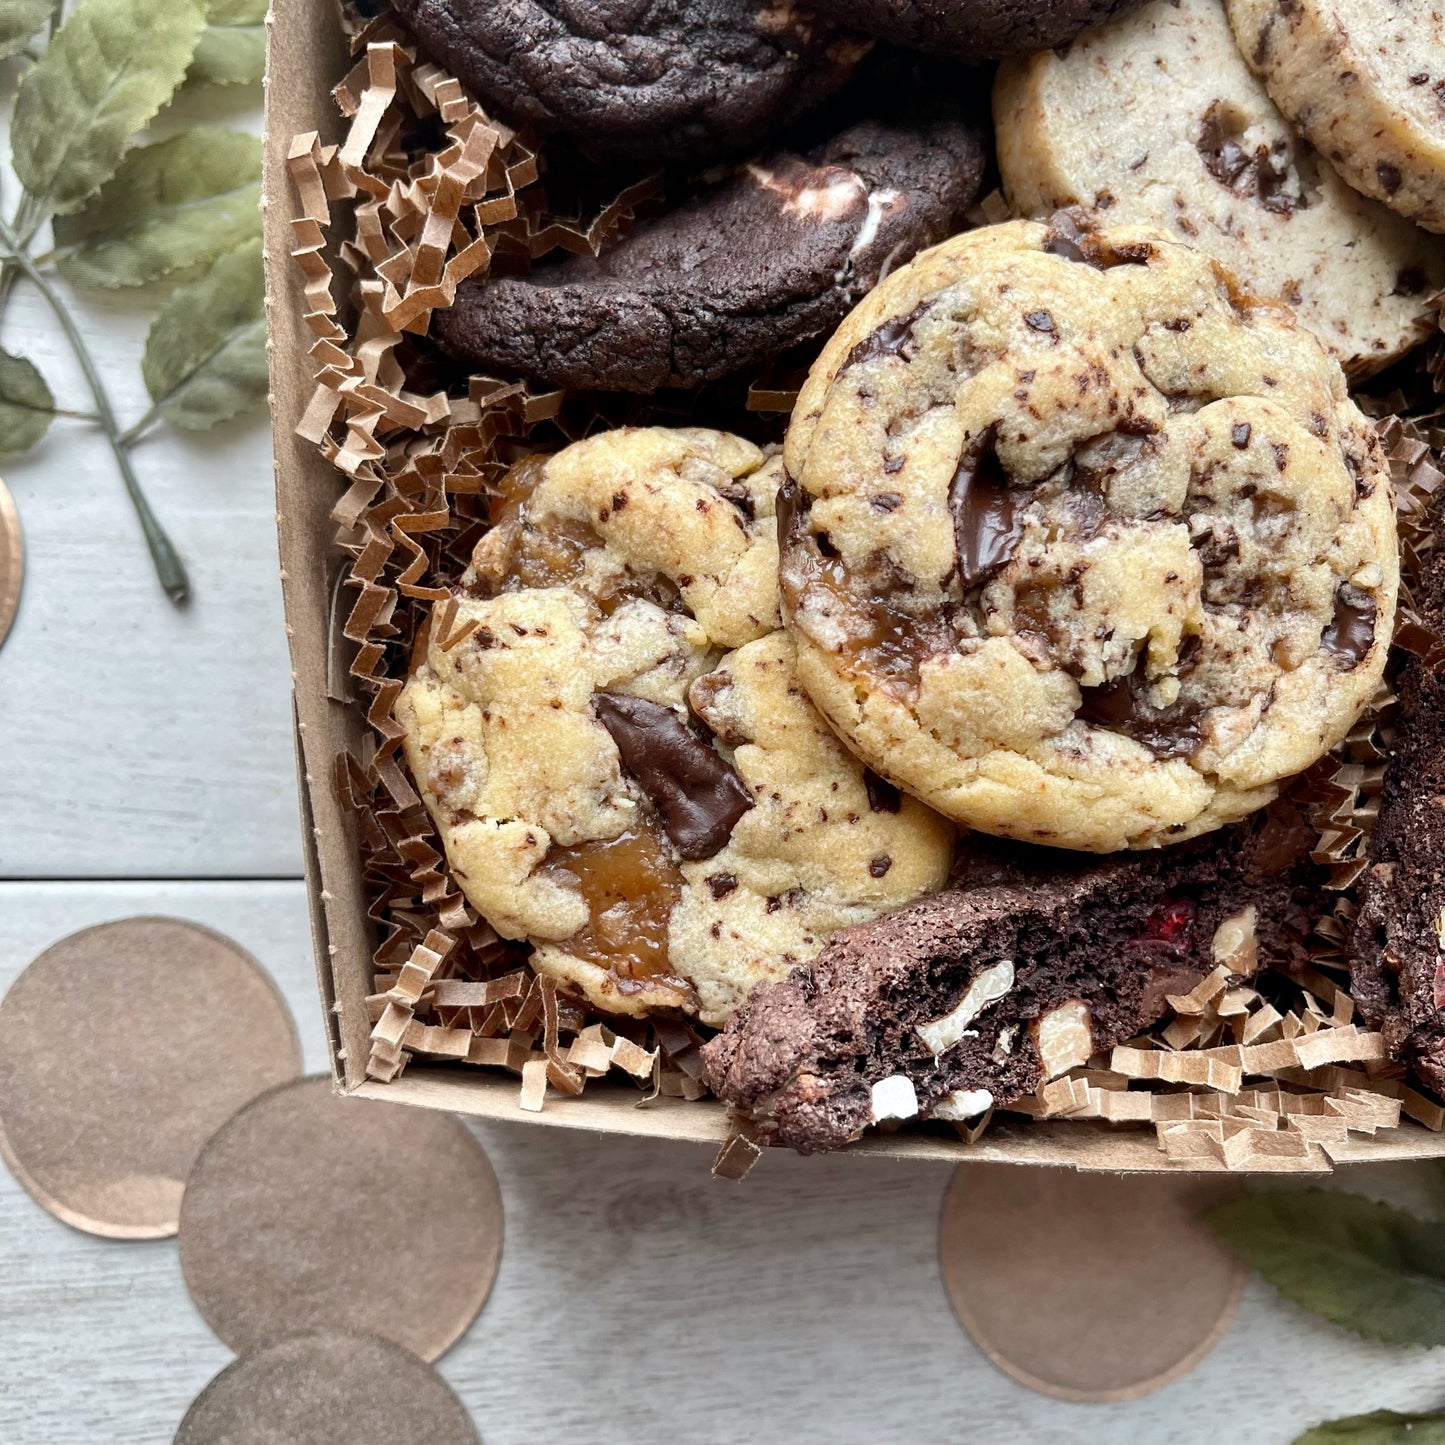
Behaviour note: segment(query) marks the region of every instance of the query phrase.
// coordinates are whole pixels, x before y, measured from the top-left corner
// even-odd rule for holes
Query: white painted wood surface
[[[1445,1398],[1441,1354],[1367,1346],[1301,1313],[1255,1282],[1226,1340],[1195,1374],[1154,1397],[1122,1406],[1072,1406],[1031,1394],[988,1366],[952,1320],[935,1267],[935,1223],[948,1172],[935,1166],[875,1160],[767,1158],[741,1187],[710,1181],[707,1152],[690,1147],[499,1126],[480,1131],[498,1170],[507,1207],[507,1238],[499,1282],[480,1319],[441,1364],[491,1445],[651,1442],[813,1442],[1158,1445],[1283,1445],[1310,1421],[1383,1406],[1423,1408]],[[60,423],[36,454],[5,468],[26,528],[30,571],[19,620],[0,662],[0,915],[0,990],[44,947],[79,926],[139,912],[170,912],[221,928],[255,953],[278,981],[299,1021],[308,1069],[324,1066],[299,868],[286,661],[275,564],[268,446],[263,427],[241,424],[199,441],[163,433],[138,451],[139,470],[191,568],[196,601],[179,614],[162,598],[103,443],[82,423]],[[50,1219],[0,1170],[0,1443],[14,1445],[166,1442],[197,1390],[230,1359],[187,1300],[172,1243],[116,1244],[81,1235]],[[147,307],[130,299],[86,300],[80,315],[125,419],[145,410],[138,365]],[[4,344],[34,355],[66,399],[80,397],[79,381],[34,299],[21,291],[5,326]],[[1371,1172],[1370,1186],[1408,1192],[1409,1177]]]

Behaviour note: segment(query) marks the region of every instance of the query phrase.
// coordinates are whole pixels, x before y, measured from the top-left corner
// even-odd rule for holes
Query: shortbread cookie
[[[599,257],[575,256],[525,275],[463,285],[453,306],[435,312],[432,331],[445,350],[472,366],[570,388],[649,392],[665,386],[690,387],[763,364],[795,344],[827,334],[876,283],[885,266],[899,264],[949,234],[977,193],[985,164],[976,129],[957,121],[908,128],[868,122],[850,128],[805,158],[784,152],[748,165],[729,183],[648,223]]]
[[[778,630],[774,498],[781,467],[743,439],[704,430],[634,429],[605,433],[515,468],[504,484],[500,509],[463,579],[446,637],[435,615],[424,653],[395,707],[410,764],[462,892],[502,936],[532,941],[536,969],[566,981],[603,1009],[630,1014],[675,1007],[720,1024],[758,979],[777,978],[818,951],[833,930],[899,906],[944,882],[952,853],[949,825],[867,773],[839,744],[795,684],[791,642]]]
[[[565,133],[593,155],[647,162],[677,160],[698,164],[747,152],[783,126],[803,116],[845,82],[869,47],[826,19],[828,8],[753,0],[547,0],[397,0],[396,9],[426,47],[486,104],[498,107],[506,118]]]
[[[1018,55],[1067,43],[1083,31],[1139,5],[1142,0],[831,0],[827,12],[837,23],[896,44],[971,61]]]
[[[838,934],[815,960],[780,983],[760,986],[702,1053],[712,1091],[750,1116],[772,1141],[809,1153],[841,1147],[878,1121],[918,1117],[961,1121],[1033,1093],[1045,1082],[1140,1032],[1166,1013],[1168,996],[1184,994],[1221,962],[1242,974],[1263,963],[1299,967],[1309,960],[1304,938],[1319,909],[1318,874],[1307,859],[1316,835],[1292,804],[1280,799],[1265,812],[1190,845],[1076,866],[1044,850],[1021,850],[987,879],[929,897],[891,916]],[[966,876],[987,877],[986,860]]]
[[[989,833],[1095,852],[1154,846],[1194,836],[1257,809],[1343,737],[1378,685],[1391,635],[1399,573],[1389,471],[1372,428],[1346,396],[1343,373],[1283,306],[1245,299],[1226,271],[1200,252],[1139,227],[1090,232],[1072,212],[1052,223],[1013,222],[955,237],[888,278],[845,322],[814,365],[794,412],[784,453],[789,481],[778,497],[784,611],[804,687],[857,755],[889,780],[960,822]]]
[[[1352,945],[1351,989],[1368,1023],[1383,1030],[1394,1057],[1412,1067],[1436,1093],[1445,1094],[1445,669],[1412,657],[1401,670],[1393,755],[1387,767],[1378,818],[1369,846],[1370,868],[1364,876]],[[1424,622],[1440,637],[1445,637],[1445,493],[1437,493],[1432,506],[1436,547],[1427,554],[1414,598]]]
[[[1103,223],[1156,225],[1218,258],[1253,295],[1284,299],[1354,377],[1364,376],[1393,360],[1431,334],[1430,293],[1445,284],[1445,259],[1438,244],[1384,208],[1357,195],[1290,127],[1239,53],[1220,0],[1159,0],[1081,39],[1062,53],[1048,52],[1001,67],[993,96],[1003,185],[1017,212],[1040,216],[1073,203],[1093,208]]]
[[[1279,108],[1355,189],[1378,200],[1430,231],[1445,232],[1445,7],[1436,0],[1273,0],[1227,0],[1228,13],[1240,47]]]

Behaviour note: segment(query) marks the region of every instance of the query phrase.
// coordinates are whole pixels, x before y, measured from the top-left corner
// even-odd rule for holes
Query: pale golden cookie
[[[434,632],[396,707],[408,759],[463,893],[503,936],[531,940],[536,968],[570,983],[600,1007],[629,1015],[674,1006],[720,1025],[758,979],[780,977],[819,950],[833,930],[899,906],[942,884],[951,858],[952,828],[864,771],[811,708],[794,679],[792,645],[778,629],[775,499],[782,465],[742,439],[718,432],[653,428],[607,432],[512,470],[493,527],[477,546],[447,639]]]
[[[1354,377],[1373,373],[1424,340],[1435,327],[1429,295],[1445,284],[1445,254],[1439,244],[1385,208],[1357,194],[1291,127],[1238,50],[1221,0],[1158,0],[1065,47],[1002,65],[993,94],[998,154],[1004,189],[1017,213],[1044,218],[1057,207],[1079,204],[1093,209],[1100,224],[1153,225],[1219,259],[1256,296],[1283,299]]]
[[[1430,231],[1445,232],[1445,4],[1433,0],[1225,0],[1240,48],[1280,109],[1355,189],[1380,201]]]
[[[789,480],[779,497],[784,611],[804,687],[856,754],[896,784],[969,827],[1026,840],[1097,851],[1154,846],[1198,834],[1257,809],[1343,737],[1379,683],[1393,623],[1399,572],[1389,472],[1371,426],[1348,399],[1341,370],[1279,304],[1250,302],[1215,261],[1147,229],[1085,230],[1077,213],[1061,213],[1051,225],[1018,221],[955,237],[894,274],[851,315],[815,364],[795,409],[784,452]]]

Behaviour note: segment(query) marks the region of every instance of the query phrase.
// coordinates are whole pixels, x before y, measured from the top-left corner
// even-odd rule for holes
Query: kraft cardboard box
[[[321,1006],[326,1012],[334,1073],[341,1090],[485,1119],[718,1144],[728,1134],[723,1107],[714,1100],[694,1102],[660,1097],[639,1108],[637,1089],[596,1079],[579,1098],[550,1097],[541,1113],[521,1111],[516,1078],[476,1069],[414,1062],[400,1078],[385,1084],[365,1078],[370,1026],[365,1000],[372,989],[373,938],[353,821],[340,803],[332,783],[335,759],[347,749],[359,751],[366,725],[356,702],[341,699],[332,652],[334,598],[341,564],[329,511],[343,489],[336,471],[294,432],[313,390],[299,271],[291,259],[294,201],[285,161],[293,135],[318,130],[324,142],[339,140],[342,122],[329,93],[351,64],[333,0],[275,0],[269,19],[264,192],[266,271],[278,522],[285,611],[293,668],[299,777],[308,891]],[[975,1144],[907,1130],[865,1139],[853,1152],[891,1157],[1062,1166],[1114,1172],[1175,1170],[1148,1131],[1081,1121],[1034,1122],[1004,1116]],[[1445,1137],[1408,1122],[1374,1136],[1353,1135],[1336,1154],[1337,1163],[1445,1156]],[[1223,1169],[1223,1163],[1201,1160],[1198,1167]]]

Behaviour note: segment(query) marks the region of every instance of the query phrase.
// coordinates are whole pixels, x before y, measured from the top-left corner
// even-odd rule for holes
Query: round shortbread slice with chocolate
[[[1159,0],[1059,50],[1003,65],[994,92],[999,164],[1005,191],[1017,212],[1039,216],[1070,204],[1091,208],[1101,223],[1154,225],[1223,261],[1253,295],[1284,300],[1355,378],[1376,371],[1427,338],[1434,326],[1429,296],[1445,284],[1445,255],[1438,244],[1387,209],[1357,194],[1291,127],[1240,53],[1220,0]]]
[[[971,828],[1027,841],[1100,852],[1177,842],[1251,813],[1344,737],[1378,686],[1387,654],[1399,585],[1389,470],[1372,427],[1347,397],[1342,371],[1281,304],[1250,301],[1217,261],[1140,227],[1090,231],[1078,213],[1059,213],[1051,225],[1017,221],[955,237],[888,278],[840,328],[814,366],[795,408],[784,451],[788,481],[778,497],[783,607],[805,689],[856,754],[890,781]]]
[[[493,519],[456,591],[444,636],[438,612],[395,710],[409,763],[463,894],[503,937],[530,940],[536,969],[565,981],[602,1009],[627,1015],[674,1007],[720,1025],[760,979],[781,977],[821,949],[834,930],[900,906],[942,885],[952,857],[952,827],[866,770],[836,739],[796,684],[792,642],[779,629],[774,501],[782,466],[745,440],[716,431],[654,428],[611,431],[519,464],[504,480]]]
[[[1445,7],[1436,0],[1295,0],[1227,0],[1227,9],[1239,46],[1283,113],[1355,189],[1378,200],[1430,231],[1445,232]]]

